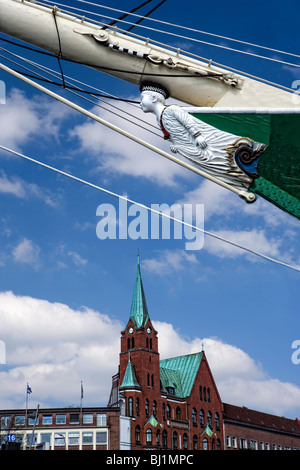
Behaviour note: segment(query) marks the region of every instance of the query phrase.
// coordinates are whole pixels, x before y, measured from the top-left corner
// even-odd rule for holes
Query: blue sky
[[[111,203],[118,210],[117,199],[0,150],[0,338],[6,345],[6,363],[0,366],[0,408],[24,407],[26,382],[33,388],[30,405],[53,406],[78,404],[80,397],[80,381],[84,383],[84,405],[105,405],[109,397],[111,376],[117,371],[120,331],[128,321],[136,271],[137,253],[140,253],[143,281],[150,315],[158,330],[162,358],[201,349],[203,343],[223,401],[290,417],[300,417],[300,366],[292,362],[292,343],[299,339],[299,272],[264,260],[205,236],[202,250],[186,251],[184,240],[125,239],[99,240],[96,234],[98,205]],[[6,105],[0,105],[0,144],[146,205],[179,202],[204,204],[204,229],[290,264],[299,265],[299,222],[260,198],[250,207],[233,194],[158,156],[79,114],[8,75],[1,72],[0,77],[6,84]],[[198,4],[189,0],[185,3],[168,1],[152,16],[165,21],[297,54],[299,41],[299,4],[287,1],[284,10],[279,2],[251,2],[251,7],[231,1]],[[297,68],[153,32],[153,38],[288,87],[300,76]],[[64,73],[114,95],[139,100],[138,87],[89,69],[63,62]],[[65,91],[63,95],[122,127],[168,150],[160,139],[104,110]],[[1,42],[2,47],[34,61],[38,61],[58,71],[58,62]],[[155,118],[118,101],[115,106],[132,111],[139,119],[155,125]],[[232,46],[228,41],[181,30],[180,34]],[[299,64],[299,59],[267,51],[259,51],[272,57]],[[113,7],[130,10],[138,3],[115,0]],[[64,4],[91,10],[90,6],[65,0]],[[257,52],[252,46],[243,46],[246,51]],[[149,24],[160,29],[164,25]]]

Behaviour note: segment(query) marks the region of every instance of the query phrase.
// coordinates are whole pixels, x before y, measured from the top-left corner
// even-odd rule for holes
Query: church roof
[[[193,387],[200,364],[203,356],[203,352],[198,352],[198,353],[166,359],[160,361],[160,377],[163,391],[169,394],[169,388],[173,389],[173,395],[182,398],[189,396]]]
[[[135,368],[132,364],[129,356],[129,358],[128,363],[126,369],[122,383],[120,387],[121,388],[127,388],[132,387],[137,388],[141,388],[141,387],[136,377]]]
[[[139,258],[138,256],[138,261],[136,278],[134,290],[131,307],[130,316],[134,323],[137,328],[144,327],[149,319],[148,309],[147,307],[146,300],[144,292],[140,267]]]

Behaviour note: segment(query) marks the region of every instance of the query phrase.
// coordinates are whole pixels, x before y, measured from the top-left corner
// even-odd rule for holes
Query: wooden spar
[[[100,71],[138,85],[142,80],[150,78],[165,86],[169,91],[171,97],[194,106],[265,107],[293,107],[292,93],[277,88],[242,75],[232,73],[219,67],[213,67],[208,63],[191,58],[176,51],[163,48],[132,36],[123,34],[111,29],[102,29],[99,25],[84,21],[80,18],[62,12],[57,9],[23,0],[0,0],[0,32],[21,40],[53,53],[63,59],[74,61],[96,69]],[[133,55],[125,51],[134,51]],[[206,76],[214,73],[214,77]]]
[[[255,196],[253,193],[237,189],[195,167],[177,158],[141,139],[133,135],[113,124],[112,124],[105,120],[57,94],[28,78],[0,63],[0,69],[6,72],[28,84],[66,105],[88,117],[111,129],[160,155],[201,176],[235,193],[250,203],[255,201]]]

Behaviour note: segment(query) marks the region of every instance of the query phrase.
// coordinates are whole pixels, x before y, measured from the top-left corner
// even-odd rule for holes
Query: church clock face
[[[129,327],[128,332],[130,333],[128,334],[132,334],[134,330],[133,327]]]
[[[147,329],[147,333],[151,334],[149,333],[151,333],[151,328],[149,326]]]

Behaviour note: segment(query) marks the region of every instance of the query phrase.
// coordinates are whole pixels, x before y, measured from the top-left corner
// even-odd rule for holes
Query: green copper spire
[[[140,328],[144,326],[148,320],[149,316],[145,296],[142,281],[140,268],[139,255],[138,257],[137,272],[132,302],[130,314],[130,317],[133,321],[136,327]]]
[[[120,389],[129,387],[140,388],[140,386],[137,380],[136,376],[135,369],[131,362],[130,355],[129,358],[128,363],[127,365],[123,380],[121,386],[120,384]]]

